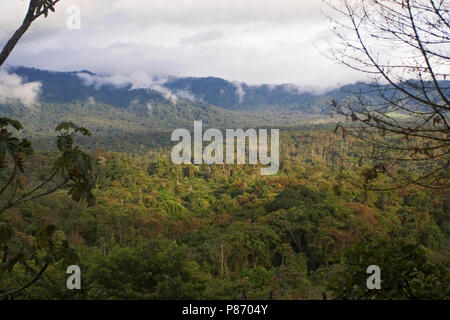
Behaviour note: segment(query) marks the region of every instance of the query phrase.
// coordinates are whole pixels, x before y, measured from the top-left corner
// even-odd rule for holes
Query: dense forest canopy
[[[146,154],[137,155],[132,145],[127,152],[111,152],[91,146],[91,157],[95,160],[95,196],[98,203],[92,207],[67,201],[65,193],[58,193],[15,208],[1,218],[14,230],[16,237],[9,244],[11,257],[23,244],[32,245],[35,232],[48,225],[58,226],[52,238],[58,242],[68,241],[78,255],[78,263],[84,271],[83,290],[75,292],[66,292],[64,272],[67,262],[62,260],[50,265],[42,278],[29,288],[17,294],[16,298],[84,298],[107,299],[111,298],[190,299],[320,299],[324,296],[340,298],[448,298],[448,261],[450,209],[448,193],[439,193],[414,187],[386,192],[363,192],[363,174],[370,164],[359,158],[365,151],[359,140],[351,138],[343,139],[332,134],[333,128],[317,127],[282,130],[281,169],[277,176],[261,177],[258,168],[248,165],[200,166],[188,165],[176,166],[171,163],[169,146],[152,147]],[[27,171],[30,180],[39,183],[51,170],[53,152],[37,153],[30,159]],[[386,278],[386,287],[376,292],[367,290],[365,268],[372,263],[381,265]],[[19,262],[12,273],[2,272],[2,291],[17,286],[30,277],[28,268]],[[400,166],[397,174],[421,174]]]

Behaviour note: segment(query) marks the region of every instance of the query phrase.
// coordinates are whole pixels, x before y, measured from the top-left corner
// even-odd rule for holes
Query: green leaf
[[[91,132],[87,129],[83,127],[77,127],[75,130],[75,132],[80,133],[84,136],[91,136]]]
[[[15,120],[5,117],[0,117],[0,128],[3,128],[8,126],[9,125],[13,127],[14,128],[19,131],[23,129],[23,127],[21,123],[19,121]]]
[[[62,135],[57,137],[57,148],[61,151],[65,151],[71,149],[71,148],[73,144],[73,140],[72,136],[68,135]]]
[[[78,127],[72,122],[61,122],[60,125],[59,123],[55,129],[56,133],[57,132],[64,130],[75,129]]]

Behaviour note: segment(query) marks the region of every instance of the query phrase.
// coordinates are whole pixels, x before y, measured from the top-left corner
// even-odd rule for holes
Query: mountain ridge
[[[85,101],[91,98],[99,102],[118,107],[126,108],[137,101],[143,104],[150,103],[164,103],[182,100],[188,100],[196,104],[207,104],[216,106],[224,109],[237,111],[270,108],[295,110],[307,114],[328,114],[330,109],[325,100],[330,101],[338,96],[339,100],[360,90],[367,85],[361,82],[344,86],[354,92],[343,92],[340,88],[331,90],[321,94],[305,91],[292,84],[272,84],[250,85],[242,82],[230,81],[216,77],[168,77],[165,81],[150,83],[147,88],[140,87],[135,88],[130,81],[118,82],[111,77],[99,75],[88,70],[74,71],[69,72],[44,70],[25,67],[10,67],[9,72],[19,75],[26,82],[38,81],[42,85],[39,100],[48,103],[69,103]]]

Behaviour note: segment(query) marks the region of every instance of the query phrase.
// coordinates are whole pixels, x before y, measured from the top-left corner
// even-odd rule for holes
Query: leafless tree
[[[450,145],[450,83],[447,79],[450,69],[450,3],[446,0],[323,0],[326,5],[325,13],[331,21],[333,34],[326,52],[327,56],[351,68],[367,74],[372,82],[350,98],[331,102],[336,112],[347,117],[347,121],[338,125],[335,132],[342,132],[343,136],[351,135],[356,136],[372,146],[370,159],[372,166],[364,172],[365,186],[380,190],[403,187],[413,184],[446,191],[449,187]],[[371,184],[384,176],[383,183],[376,187]],[[408,173],[398,174],[402,170]]]
[[[0,53],[0,67],[4,63],[18,42],[25,33],[36,19],[43,15],[47,17],[50,11],[54,12],[56,3],[61,0],[30,0],[29,7],[26,15],[23,21],[21,26],[17,29],[13,35],[5,45]]]

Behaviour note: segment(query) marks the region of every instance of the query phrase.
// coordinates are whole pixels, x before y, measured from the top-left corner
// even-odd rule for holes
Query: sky
[[[56,7],[56,13],[51,13],[48,18],[39,18],[21,40],[7,61],[8,65],[20,65],[58,71],[86,70],[119,78],[131,78],[143,82],[155,75],[192,76],[200,77],[211,76],[252,84],[268,84],[290,83],[307,88],[324,89],[363,80],[366,76],[330,60],[319,52],[327,38],[331,37],[329,23],[322,12],[322,0],[61,0]],[[4,45],[23,19],[29,1],[17,0],[2,0],[0,19],[0,45]],[[69,30],[66,21],[72,17],[67,11],[73,4],[80,8],[81,26],[80,30]]]

